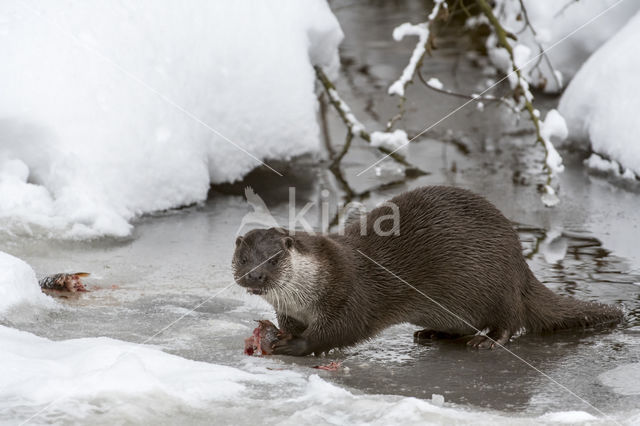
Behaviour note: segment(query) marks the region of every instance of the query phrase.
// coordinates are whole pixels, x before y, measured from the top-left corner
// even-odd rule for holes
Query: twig
[[[510,102],[504,97],[499,98],[491,95],[486,96],[474,95],[470,95],[452,91],[450,90],[438,88],[434,86],[427,83],[424,78],[421,71],[422,70],[418,70],[418,76],[421,82],[428,88],[434,91],[451,96],[466,99],[481,101],[502,103],[515,112],[518,112]]]
[[[434,5],[426,21],[416,25],[412,25],[408,23],[403,24],[394,30],[394,38],[398,41],[402,39],[405,34],[417,35],[419,39],[413,51],[409,62],[398,79],[389,87],[388,92],[391,95],[399,95],[400,97],[398,104],[398,113],[393,116],[387,123],[386,132],[391,131],[396,122],[400,120],[404,115],[406,98],[405,91],[407,86],[412,83],[416,72],[422,65],[425,55],[431,51],[431,46],[433,42],[431,27],[432,22],[439,16],[441,9],[447,10],[447,3],[443,0],[434,0]]]
[[[554,16],[554,18],[556,18],[565,12],[568,8],[574,4],[579,2],[579,0],[569,0]]]
[[[334,85],[328,78],[320,66],[315,66],[316,76],[324,88],[332,105],[353,136],[357,136],[371,144],[371,137],[362,124],[355,117],[346,103],[340,98]],[[399,163],[407,167],[415,169],[415,166],[411,165],[403,156],[384,147],[375,147],[381,152],[389,156]]]
[[[329,129],[327,117],[327,104],[325,99],[325,95],[326,94],[322,93],[318,96],[318,100],[320,105],[320,118],[324,144],[330,158],[333,158],[335,155],[331,142]]]
[[[333,157],[333,160],[330,166],[331,167],[338,167],[343,157],[345,156],[349,149],[351,145],[351,143],[353,139],[353,134],[351,130],[348,130],[344,145],[341,151],[338,155]]]
[[[528,83],[524,80],[521,69],[516,65],[512,47],[508,41],[506,32],[495,16],[492,9],[485,0],[476,0],[476,2],[493,27],[500,43],[507,51],[510,57],[513,70],[517,77],[517,86],[522,92],[521,100],[523,98],[524,107],[528,112],[531,120],[534,125],[536,133],[536,142],[540,143],[544,150],[545,156],[544,169],[547,174],[546,185],[550,186],[553,174],[553,170],[548,166],[547,161],[549,157],[549,152],[546,143],[541,134],[539,114],[535,109],[531,101],[533,99],[528,87]]]
[[[525,26],[529,28],[534,36],[534,40],[539,50],[540,58],[545,58],[544,59],[552,74],[558,88],[558,90],[562,90],[562,83],[556,74],[555,69],[552,64],[550,59],[546,53],[543,47],[535,38],[537,35],[537,33],[530,21],[527,10],[524,4],[524,0],[519,0],[521,11],[523,15],[525,22]],[[540,59],[534,67],[534,69],[538,67],[540,63]]]

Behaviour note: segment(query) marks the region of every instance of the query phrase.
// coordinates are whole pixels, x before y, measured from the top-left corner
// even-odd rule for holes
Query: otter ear
[[[290,237],[288,236],[281,239],[281,241],[282,247],[287,250],[291,249],[292,245],[293,247],[294,239]]]
[[[235,241],[236,247],[240,245],[243,241],[243,237],[242,236],[238,236]]]

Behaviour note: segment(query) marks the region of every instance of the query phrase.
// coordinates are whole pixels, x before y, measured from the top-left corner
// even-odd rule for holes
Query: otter
[[[350,223],[341,234],[318,235],[276,228],[252,230],[237,239],[232,264],[236,282],[253,294],[260,295],[275,308],[277,319],[283,334],[273,347],[273,354],[302,356],[353,345],[376,334],[391,325],[407,322],[424,328],[414,334],[416,338],[459,338],[473,335],[466,344],[476,348],[489,349],[507,344],[513,334],[523,330],[532,333],[550,332],[561,329],[589,327],[620,322],[624,314],[617,307],[560,296],[548,289],[534,276],[524,258],[518,236],[509,220],[487,200],[469,191],[453,187],[431,186],[408,191],[391,199],[399,215],[399,229],[395,232],[375,233],[374,226],[377,219],[394,213],[388,202],[364,216],[364,223]]]

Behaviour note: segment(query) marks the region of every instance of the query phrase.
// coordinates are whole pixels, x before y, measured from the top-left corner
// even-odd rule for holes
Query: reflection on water
[[[640,274],[633,271],[628,261],[611,254],[599,240],[586,233],[554,230],[549,231],[518,225],[517,229],[522,243],[525,256],[530,260],[530,265],[540,280],[558,293],[601,302],[621,304],[625,306],[628,316],[625,327],[632,327],[640,325],[637,302],[640,298],[638,294],[640,279]]]

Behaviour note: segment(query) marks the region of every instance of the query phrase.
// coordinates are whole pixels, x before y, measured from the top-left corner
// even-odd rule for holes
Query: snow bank
[[[579,68],[596,49],[617,32],[640,7],[640,3],[614,0],[588,0],[568,3],[555,0],[525,0],[530,21],[538,34],[527,41],[529,47],[534,47],[534,40],[545,49],[553,47],[547,54],[553,66],[560,74],[561,83],[568,81],[575,75]],[[543,72],[542,78],[547,82],[546,90],[557,91],[556,79],[549,68],[542,66]],[[534,56],[539,53],[536,45],[533,51]],[[578,30],[583,25],[590,21],[587,25]]]
[[[640,43],[640,12],[638,12],[619,32],[590,57],[567,88],[560,101],[559,109],[568,124],[570,139],[590,145],[593,151],[619,163],[623,170],[622,174],[631,175],[624,169],[629,169],[640,176],[640,121],[636,116],[640,108],[640,81],[637,76],[640,68],[640,57],[637,53],[637,47]],[[589,161],[594,167],[598,166],[599,157]]]
[[[308,375],[286,370],[268,370],[269,360],[247,359],[247,371],[232,367],[194,361],[169,354],[155,348],[102,337],[54,341],[0,325],[0,363],[3,367],[3,377],[0,386],[0,420],[13,423],[26,420],[38,412],[35,422],[62,422],[141,423],[153,422],[154,416],[166,420],[168,415],[175,419],[190,414],[184,421],[192,423],[199,419],[215,418],[217,422],[254,425],[257,417],[262,423],[309,424],[439,424],[446,423],[469,424],[531,424],[553,422],[576,422],[597,419],[584,412],[551,413],[538,418],[516,418],[485,412],[465,410],[446,404],[440,397],[429,400],[398,396],[357,394],[328,382],[315,374]]]
[[[55,306],[55,302],[50,298],[42,293],[33,270],[27,263],[15,257],[0,251],[0,318],[11,308],[21,304],[27,304],[47,307],[51,307]]]
[[[515,64],[524,66],[525,77],[536,86],[543,86],[546,91],[556,92],[573,76],[588,57],[593,52],[607,40],[640,8],[640,3],[631,1],[605,0],[564,1],[550,0],[524,0],[529,20],[536,33],[535,35],[529,30],[521,31],[525,24],[521,14],[519,0],[498,0],[496,4],[495,12],[503,25],[510,33],[517,34],[518,41],[514,43],[514,53],[519,53],[522,61]],[[488,40],[489,55],[496,67],[505,72],[505,50],[497,47],[497,41],[494,37]],[[539,61],[535,58],[540,52],[540,47],[545,50],[549,49],[547,55],[554,69],[543,59],[538,71],[532,69]],[[479,22],[486,22],[485,17],[471,19],[468,25],[474,25]]]
[[[114,406],[126,404],[132,397],[155,396],[159,402],[176,402],[192,406],[197,406],[212,400],[228,400],[238,396],[246,387],[242,382],[261,381],[259,376],[228,367],[187,360],[183,358],[165,353],[157,349],[106,338],[86,338],[55,342],[31,334],[6,327],[0,325],[0,339],[3,343],[0,353],[0,361],[4,370],[0,392],[0,412],[21,407],[40,407],[55,401],[57,406],[52,408],[52,412],[68,412],[80,418],[89,413],[81,411],[93,409],[86,402],[106,399]],[[31,415],[38,409],[32,408]]]
[[[125,236],[131,232],[130,220],[143,213],[170,208],[204,200],[210,184],[238,180],[265,159],[282,159],[316,150],[318,143],[313,64],[317,64],[332,72],[338,67],[337,47],[343,36],[340,27],[324,0],[220,2],[195,0],[186,5],[164,0],[113,3],[94,0],[71,0],[63,4],[9,0],[0,2],[0,102],[0,229],[21,234],[48,232],[57,237],[81,238],[105,235]]]

